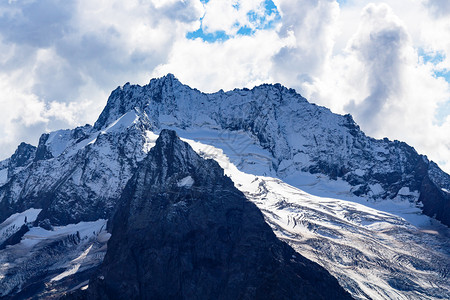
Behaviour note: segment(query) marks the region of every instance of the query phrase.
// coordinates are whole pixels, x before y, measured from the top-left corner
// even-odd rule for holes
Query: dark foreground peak
[[[90,299],[347,299],[351,298],[325,269],[301,256],[285,243],[277,239],[271,229],[265,222],[262,214],[234,185],[215,161],[201,159],[188,144],[181,141],[174,131],[163,130],[155,145],[127,185],[121,198],[121,205],[112,221],[112,236],[108,244],[108,250],[103,264],[95,277],[91,279],[86,297]]]

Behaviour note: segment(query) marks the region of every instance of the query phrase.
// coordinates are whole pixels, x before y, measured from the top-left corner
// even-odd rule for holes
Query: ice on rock
[[[190,188],[194,184],[194,180],[191,176],[187,176],[178,181],[177,186],[180,187],[185,187]]]

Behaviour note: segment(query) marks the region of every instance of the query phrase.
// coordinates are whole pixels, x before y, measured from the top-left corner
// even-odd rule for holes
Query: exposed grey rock
[[[8,168],[11,173],[15,168],[25,167],[32,162],[35,156],[36,152],[36,147],[33,146],[29,144],[22,142],[18,147],[14,154],[11,157],[9,161]]]

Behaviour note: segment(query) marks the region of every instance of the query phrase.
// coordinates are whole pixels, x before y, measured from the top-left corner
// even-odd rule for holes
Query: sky
[[[152,79],[172,72],[181,82],[205,92],[256,86],[263,83],[280,83],[296,90],[311,102],[327,107],[339,114],[351,113],[366,134],[378,138],[386,137],[406,142],[450,173],[450,1],[446,0],[245,0],[122,0],[0,0],[0,159],[8,158],[22,141],[36,145],[41,134],[48,131],[94,123],[104,106],[111,91],[127,82],[144,85]]]

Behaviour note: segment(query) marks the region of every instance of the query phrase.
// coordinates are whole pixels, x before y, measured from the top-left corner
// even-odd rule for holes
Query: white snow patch
[[[293,162],[299,164],[303,166],[307,166],[311,164],[310,157],[305,153],[300,152],[296,154],[295,154],[293,158]]]
[[[71,136],[71,130],[59,130],[50,133],[48,138],[46,142],[46,145],[48,145],[49,149],[53,156],[53,157],[57,157],[58,156],[65,151],[65,150],[69,145],[70,140],[71,142],[70,134]]]
[[[19,230],[22,225],[26,224],[25,221],[26,219],[27,223],[34,222],[42,209],[36,209],[32,208],[20,213],[16,213],[7,218],[0,226],[0,243],[1,243]]]
[[[403,187],[398,191],[398,195],[403,196],[410,196],[419,197],[419,195],[418,191],[412,191],[408,188],[410,187]]]
[[[161,114],[158,119],[160,123],[165,125],[166,126],[172,126],[177,124],[178,120],[172,115],[167,115]]]
[[[377,183],[378,184],[369,185],[370,188],[373,193],[373,195],[379,195],[385,192],[381,185]]]
[[[360,169],[356,169],[354,172],[354,174],[361,177],[364,176],[365,172],[364,170]]]
[[[91,144],[94,144],[100,134],[104,134],[112,132],[119,132],[135,123],[139,118],[135,111],[130,111],[123,115],[102,131],[92,133],[89,137],[70,147],[66,151],[67,156],[71,156],[77,153],[81,149]]]
[[[82,290],[86,290],[88,288],[89,284],[89,280],[85,280],[87,281],[84,281],[78,285],[72,288],[69,292],[75,291],[79,289]]]
[[[150,150],[150,149],[154,147],[157,139],[160,136],[150,131],[146,131],[145,134],[145,142],[143,147],[143,151],[144,153],[148,153]]]
[[[103,134],[109,132],[116,132],[121,131],[125,128],[127,128],[137,121],[139,117],[134,110],[133,110],[126,113],[119,118],[105,129],[101,132]]]
[[[292,160],[284,160],[282,161],[281,161],[278,167],[281,172],[287,169],[292,166]]]
[[[74,145],[74,146],[67,149],[67,156],[70,156],[75,154],[81,149],[85,147],[89,144],[91,144],[95,142],[97,138],[98,134],[92,134],[90,137],[85,139]]]
[[[179,181],[177,184],[178,187],[185,187],[189,188],[194,184],[194,180],[191,176],[187,176],[182,179],[180,180]]]
[[[30,248],[42,241],[46,240],[57,239],[63,236],[66,236],[70,234],[76,234],[78,231],[81,239],[88,238],[101,232],[106,226],[107,220],[101,219],[93,222],[80,222],[76,224],[71,224],[64,226],[55,226],[53,231],[46,230],[40,227],[34,227],[30,229],[30,231],[25,234],[21,242],[21,245]]]
[[[71,262],[75,264],[71,266],[71,268],[56,276],[49,281],[58,281],[68,276],[75,274],[79,269],[83,261],[84,261],[91,250],[93,245],[90,245],[80,256],[73,260]]]
[[[258,175],[271,176],[276,176],[273,167],[273,158],[269,151],[258,145],[256,140],[249,133],[242,131],[219,131],[213,128],[191,128],[184,130],[177,128],[168,127],[166,128],[175,130],[182,140],[188,142],[194,150],[206,159],[211,158],[215,159],[224,169],[228,168],[228,164],[231,163],[236,166],[241,170],[247,173]]]

